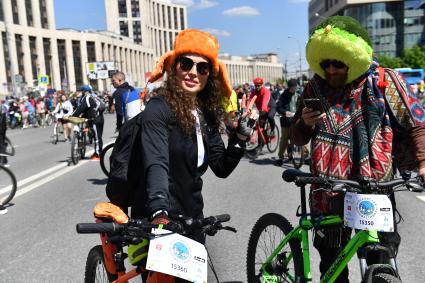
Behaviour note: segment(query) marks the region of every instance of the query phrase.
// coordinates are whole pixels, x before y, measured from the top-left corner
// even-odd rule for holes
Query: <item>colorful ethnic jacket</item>
[[[326,117],[317,123],[314,131],[299,122],[303,105],[302,100],[296,114],[292,128],[292,139],[297,144],[306,144],[311,138],[311,162],[310,169],[313,174],[319,176],[324,176],[336,179],[354,179],[367,178],[377,180],[386,180],[391,178],[393,173],[392,167],[393,159],[397,160],[398,168],[413,169],[420,162],[421,167],[425,166],[425,111],[416,97],[411,93],[398,73],[390,69],[385,69],[385,79],[388,83],[383,94],[378,85],[379,77],[377,65],[373,65],[369,72],[344,87],[342,91],[336,92],[329,87],[325,80],[315,75],[306,87],[301,99],[310,98],[319,98],[326,113]],[[312,204],[322,211],[326,211],[328,199],[323,194],[318,194],[312,198]]]

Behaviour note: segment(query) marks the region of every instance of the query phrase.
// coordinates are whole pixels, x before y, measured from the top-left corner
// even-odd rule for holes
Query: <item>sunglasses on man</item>
[[[321,68],[324,70],[328,68],[332,65],[334,67],[338,69],[342,69],[347,66],[343,63],[343,62],[335,60],[325,60],[320,63]]]
[[[192,59],[183,56],[178,59],[178,63],[180,63],[180,69],[186,72],[190,71],[193,67],[195,64],[197,73],[201,75],[208,75],[211,71],[212,68],[210,63],[206,62],[199,62],[195,63]]]

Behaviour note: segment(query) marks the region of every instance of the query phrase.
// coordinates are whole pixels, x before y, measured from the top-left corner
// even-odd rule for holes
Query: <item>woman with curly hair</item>
[[[234,170],[244,153],[244,141],[249,135],[251,130],[244,122],[239,125],[229,139],[228,147],[226,148],[219,132],[221,120],[223,113],[222,98],[231,94],[231,88],[224,64],[218,60],[219,45],[215,37],[209,34],[198,30],[190,29],[182,32],[176,37],[174,50],[162,55],[149,82],[155,81],[167,74],[162,87],[157,90],[158,95],[151,98],[142,114],[141,124],[142,132],[143,177],[144,183],[136,194],[136,205],[132,207],[132,218],[148,217],[155,223],[168,223],[169,215],[181,214],[190,217],[203,217],[202,177],[209,166],[219,178],[226,178]],[[188,236],[203,243],[206,239],[199,231]]]

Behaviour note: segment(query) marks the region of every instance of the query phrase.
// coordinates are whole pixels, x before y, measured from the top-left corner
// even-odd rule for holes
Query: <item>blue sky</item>
[[[301,49],[303,69],[306,65],[304,49],[308,36],[308,0],[172,0],[167,0],[178,3],[188,5],[188,23],[190,28],[197,28],[209,31],[218,37],[221,47],[221,51],[235,55],[248,55],[256,53],[274,52],[279,54],[279,60],[283,63],[287,60],[288,70],[299,69],[299,49]],[[104,0],[76,0],[70,1],[54,0],[57,28],[94,29],[104,30],[106,28]],[[287,38],[291,34],[295,39]]]

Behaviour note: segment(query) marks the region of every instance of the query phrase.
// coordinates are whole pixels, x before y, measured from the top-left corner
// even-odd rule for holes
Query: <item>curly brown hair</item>
[[[213,72],[209,75],[205,88],[195,97],[185,94],[177,82],[176,69],[176,62],[171,69],[171,73],[168,74],[165,86],[159,89],[157,93],[164,96],[170,108],[184,132],[189,135],[195,130],[195,118],[192,114],[191,110],[198,109],[202,114],[209,127],[220,129],[221,119],[224,112],[222,103],[223,95],[221,83]]]

